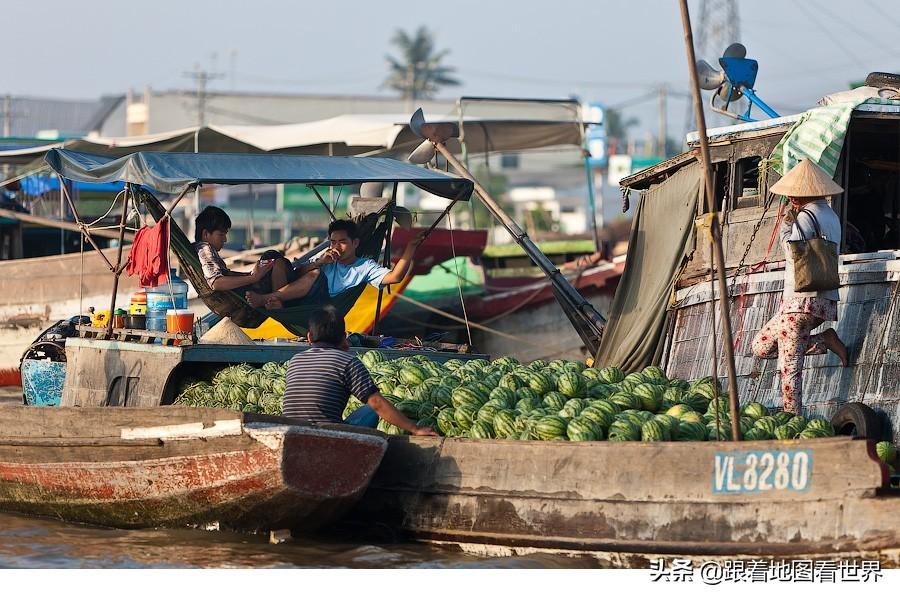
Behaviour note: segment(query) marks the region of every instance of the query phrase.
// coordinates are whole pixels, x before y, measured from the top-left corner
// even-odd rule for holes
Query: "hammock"
[[[240,327],[249,328],[259,327],[269,317],[279,322],[295,335],[302,336],[306,334],[309,316],[316,310],[322,308],[320,304],[303,304],[303,299],[294,302],[293,306],[273,310],[252,307],[238,294],[229,290],[221,291],[213,290],[208,283],[193,245],[179,227],[174,226],[170,228],[170,244],[179,260],[183,273],[189,279],[200,298],[212,312],[222,316],[227,316]],[[356,254],[362,257],[376,259],[380,253],[390,224],[382,212],[367,215],[357,224],[361,242]],[[346,315],[354,305],[368,283],[362,282],[331,298],[329,302],[341,315]],[[156,197],[142,187],[139,192],[140,202],[146,206],[149,213],[156,220],[162,219],[165,209]]]

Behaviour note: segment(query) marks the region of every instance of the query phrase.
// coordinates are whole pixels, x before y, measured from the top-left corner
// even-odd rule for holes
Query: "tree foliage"
[[[453,86],[460,85],[460,81],[453,75],[457,69],[441,64],[450,50],[436,50],[434,36],[424,25],[411,34],[401,29],[397,30],[390,41],[398,49],[398,56],[387,55],[389,73],[383,85],[402,94],[403,98],[414,99],[433,97],[443,86]]]

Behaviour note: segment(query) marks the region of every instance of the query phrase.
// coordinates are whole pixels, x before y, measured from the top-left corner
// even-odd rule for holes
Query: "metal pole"
[[[731,417],[732,439],[738,442],[741,438],[739,423],[739,408],[732,332],[730,318],[729,299],[725,271],[726,267],[723,252],[720,227],[714,199],[714,189],[709,149],[706,131],[705,118],[696,68],[696,60],[687,0],[680,0],[680,5],[686,51],[691,83],[695,116],[697,122],[701,153],[701,165],[703,169],[705,184],[705,194],[707,210],[711,215],[710,232],[713,239],[713,247],[718,283],[720,308],[722,315],[724,342],[729,388],[729,400]]]
[[[65,202],[65,195],[63,189],[66,184],[61,175],[57,175],[59,187],[60,187],[59,194],[60,192],[59,205],[59,219],[61,222],[65,220],[64,215],[65,210],[64,206]],[[65,231],[60,227],[60,255],[65,254]]]
[[[387,228],[385,240],[385,247],[383,263],[385,267],[390,267],[392,239],[393,213],[393,208],[396,201],[398,186],[398,182],[395,181],[393,185],[391,199],[386,216],[387,220]],[[383,295],[384,291],[383,287],[379,286],[378,295],[372,330],[372,336],[377,335],[377,328],[383,300]]]
[[[601,247],[598,228],[593,171],[590,162],[591,157],[589,151],[583,149],[588,197],[588,205],[590,213],[590,217],[589,221],[592,232],[592,238],[594,243],[595,251],[600,253]]]
[[[607,321],[571,284],[560,272],[557,266],[545,256],[521,228],[496,202],[484,188],[446,147],[443,142],[433,142],[436,150],[442,154],[450,165],[460,174],[473,181],[475,190],[482,202],[489,211],[507,230],[527,254],[551,281],[555,290],[564,297],[567,303],[578,310],[585,323],[590,329],[590,339],[586,339],[580,328],[575,325],[591,354],[596,354],[602,333]]]
[[[116,266],[114,273],[114,278],[109,315],[107,326],[107,331],[110,336],[112,335],[115,308],[119,281],[122,269],[121,267],[126,220],[128,212],[128,204],[129,194],[133,192],[131,185],[128,185],[127,191],[123,196],[123,204],[120,224],[117,253]]]
[[[659,125],[658,154],[663,158],[667,158],[667,153],[666,149],[667,141],[667,84],[663,83],[660,87],[658,92],[659,96]]]

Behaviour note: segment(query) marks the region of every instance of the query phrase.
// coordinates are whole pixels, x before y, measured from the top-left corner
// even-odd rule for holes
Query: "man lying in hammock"
[[[328,304],[332,298],[350,288],[366,283],[376,288],[402,282],[411,269],[414,253],[425,237],[424,233],[411,240],[394,266],[390,269],[369,258],[361,258],[356,255],[360,240],[356,224],[349,220],[336,220],[329,225],[328,233],[331,247],[316,259],[295,269],[286,265],[281,261],[276,261],[272,271],[272,281],[289,281],[285,285],[268,293],[251,290],[245,292],[247,303],[256,308],[264,307],[271,310],[288,306],[300,300],[306,305],[314,304],[323,305]]]

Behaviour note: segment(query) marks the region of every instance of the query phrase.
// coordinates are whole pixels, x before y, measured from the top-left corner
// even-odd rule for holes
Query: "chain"
[[[732,280],[730,294],[733,295],[737,286],[738,277],[747,269],[746,260],[751,250],[756,237],[764,221],[768,211],[774,198],[773,194],[767,194],[767,198],[763,208],[764,209],[759,219],[754,226],[750,239],[745,247],[743,254],[735,271]]]

